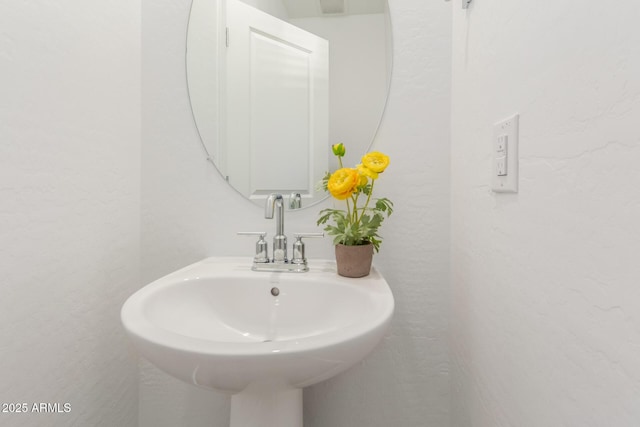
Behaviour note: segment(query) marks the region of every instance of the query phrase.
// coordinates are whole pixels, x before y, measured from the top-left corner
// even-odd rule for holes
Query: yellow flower
[[[356,169],[348,168],[342,168],[335,171],[328,180],[327,187],[332,196],[339,200],[343,200],[351,196],[356,189],[360,182],[360,176]]]
[[[382,153],[378,152],[371,152],[366,154],[362,158],[362,164],[367,168],[372,171],[376,173],[382,173],[390,163],[389,157]]]
[[[366,178],[370,178],[374,180],[378,178],[378,173],[366,167],[362,164],[358,164],[356,167],[358,171],[361,176]]]

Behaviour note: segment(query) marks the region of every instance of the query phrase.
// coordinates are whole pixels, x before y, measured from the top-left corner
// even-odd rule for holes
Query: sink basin
[[[349,279],[336,275],[334,261],[310,261],[310,271],[306,273],[256,272],[250,270],[251,261],[241,258],[208,258],[170,274],[140,289],[125,302],[121,314],[123,325],[142,356],[172,376],[201,387],[216,389],[232,393],[231,426],[302,426],[302,388],[320,382],[348,369],[369,354],[383,337],[391,318],[394,307],[393,296],[385,280],[375,269],[365,278]]]

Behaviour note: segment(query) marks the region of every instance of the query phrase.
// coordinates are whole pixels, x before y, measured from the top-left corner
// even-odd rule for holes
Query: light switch
[[[495,124],[493,134],[493,140],[491,145],[492,151],[491,155],[492,159],[491,188],[494,192],[518,192],[518,145],[519,123],[519,115],[516,114],[511,117]]]

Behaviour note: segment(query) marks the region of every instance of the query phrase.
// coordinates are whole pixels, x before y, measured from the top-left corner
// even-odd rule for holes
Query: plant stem
[[[357,224],[358,222],[358,217],[357,212],[358,208],[357,207],[357,203],[359,195],[359,193],[356,193],[355,197],[353,196],[352,195],[352,199],[354,203],[354,211],[351,220],[353,224]]]
[[[369,204],[371,197],[372,193],[373,195],[373,190],[375,182],[375,180],[372,180],[371,186],[367,199],[363,208],[362,207],[362,212],[359,220],[358,221],[361,219],[365,212]]]

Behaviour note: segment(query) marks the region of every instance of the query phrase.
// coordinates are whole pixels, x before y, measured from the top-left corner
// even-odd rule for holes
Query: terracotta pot
[[[369,244],[363,245],[350,246],[339,244],[335,246],[335,252],[338,274],[345,277],[355,278],[367,276],[370,272],[374,248],[370,242]]]

